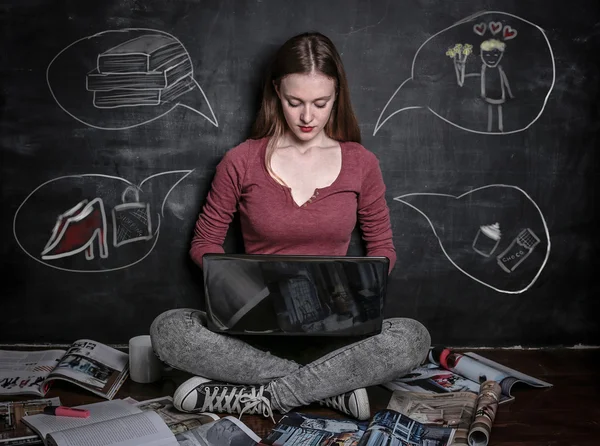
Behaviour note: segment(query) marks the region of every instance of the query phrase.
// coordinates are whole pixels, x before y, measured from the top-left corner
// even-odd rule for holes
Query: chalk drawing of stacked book
[[[187,52],[181,43],[172,37],[161,34],[147,34],[126,41],[98,55],[96,68],[86,75],[86,88],[93,93],[93,106],[103,109],[110,108],[144,106],[154,106],[172,101],[195,87],[192,64]]]

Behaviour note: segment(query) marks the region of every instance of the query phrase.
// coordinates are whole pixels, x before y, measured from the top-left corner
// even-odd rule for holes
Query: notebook
[[[234,334],[333,336],[368,335],[380,332],[382,326],[389,262],[386,257],[361,257],[218,254],[206,254],[203,258],[204,290],[205,308],[207,315],[207,326],[211,331]]]

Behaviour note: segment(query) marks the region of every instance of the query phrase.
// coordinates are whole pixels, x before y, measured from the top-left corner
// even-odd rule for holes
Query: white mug
[[[161,377],[163,366],[161,362],[154,352],[151,343],[151,339],[149,335],[141,335],[129,339],[129,370],[130,377],[134,382],[141,383],[150,383],[159,380]]]

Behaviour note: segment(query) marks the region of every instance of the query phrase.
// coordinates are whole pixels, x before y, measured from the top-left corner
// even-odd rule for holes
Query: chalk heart
[[[152,251],[158,241],[162,226],[168,223],[164,212],[165,208],[171,209],[173,205],[168,202],[169,195],[177,195],[176,186],[192,172],[188,170],[164,172],[150,176],[136,186],[124,178],[93,174],[63,176],[43,183],[30,193],[16,211],[13,221],[13,234],[20,248],[34,260],[51,268],[72,272],[100,272],[104,273],[129,267],[144,260]],[[88,260],[83,252],[77,252],[60,258],[41,258],[41,253],[50,238],[58,216],[68,211],[84,199],[95,202],[104,209],[106,228],[106,244],[108,256],[100,256],[98,238],[94,243],[95,255]],[[119,212],[131,222],[133,213],[142,219],[134,221],[134,229],[139,229],[142,234],[147,236],[147,226],[140,224],[146,216],[150,219],[150,236],[138,241],[135,232],[130,235],[131,243],[115,243],[115,235],[124,228],[113,220]],[[133,186],[139,192],[134,199],[124,196],[124,192]]]
[[[500,22],[495,22],[493,21],[489,23],[489,28],[493,35],[495,35],[499,33],[502,29],[502,23]]]
[[[522,190],[515,186],[498,184],[481,187],[458,196],[446,194],[428,193],[412,193],[395,197],[394,200],[415,210],[425,218],[438,241],[442,251],[450,263],[459,271],[480,284],[502,293],[513,294],[521,293],[529,289],[538,278],[548,259],[550,250],[550,238],[544,217],[536,203]],[[513,273],[508,273],[499,266],[497,257],[511,248],[511,244],[524,228],[530,229],[541,240],[528,258]],[[494,246],[496,240],[487,239],[479,233],[481,227],[495,224],[499,225],[501,236],[498,244]],[[486,258],[477,252],[473,246],[479,243],[486,246]],[[421,240],[414,240],[407,243],[423,244]],[[435,253],[428,257],[437,263]],[[440,257],[439,262],[444,263]]]
[[[486,30],[486,24],[482,22],[482,23],[475,24],[473,27],[474,32],[479,35],[482,36],[483,36]]]
[[[515,38],[517,35],[517,30],[513,28],[508,25],[505,25],[503,30],[503,34],[504,40],[509,40]]]

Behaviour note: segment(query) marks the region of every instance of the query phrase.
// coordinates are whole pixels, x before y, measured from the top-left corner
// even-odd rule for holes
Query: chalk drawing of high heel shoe
[[[128,186],[121,195],[122,204],[116,205],[112,211],[113,233],[113,245],[116,247],[129,243],[139,241],[149,240],[153,238],[150,211],[150,205],[139,201],[139,188],[135,186]]]
[[[51,236],[41,254],[42,259],[51,260],[74,255],[84,251],[87,260],[94,260],[94,244],[97,240],[100,258],[108,258],[108,249],[106,239],[106,217],[103,202],[99,197],[90,202],[83,200],[75,206],[58,216],[56,223],[52,231]]]

